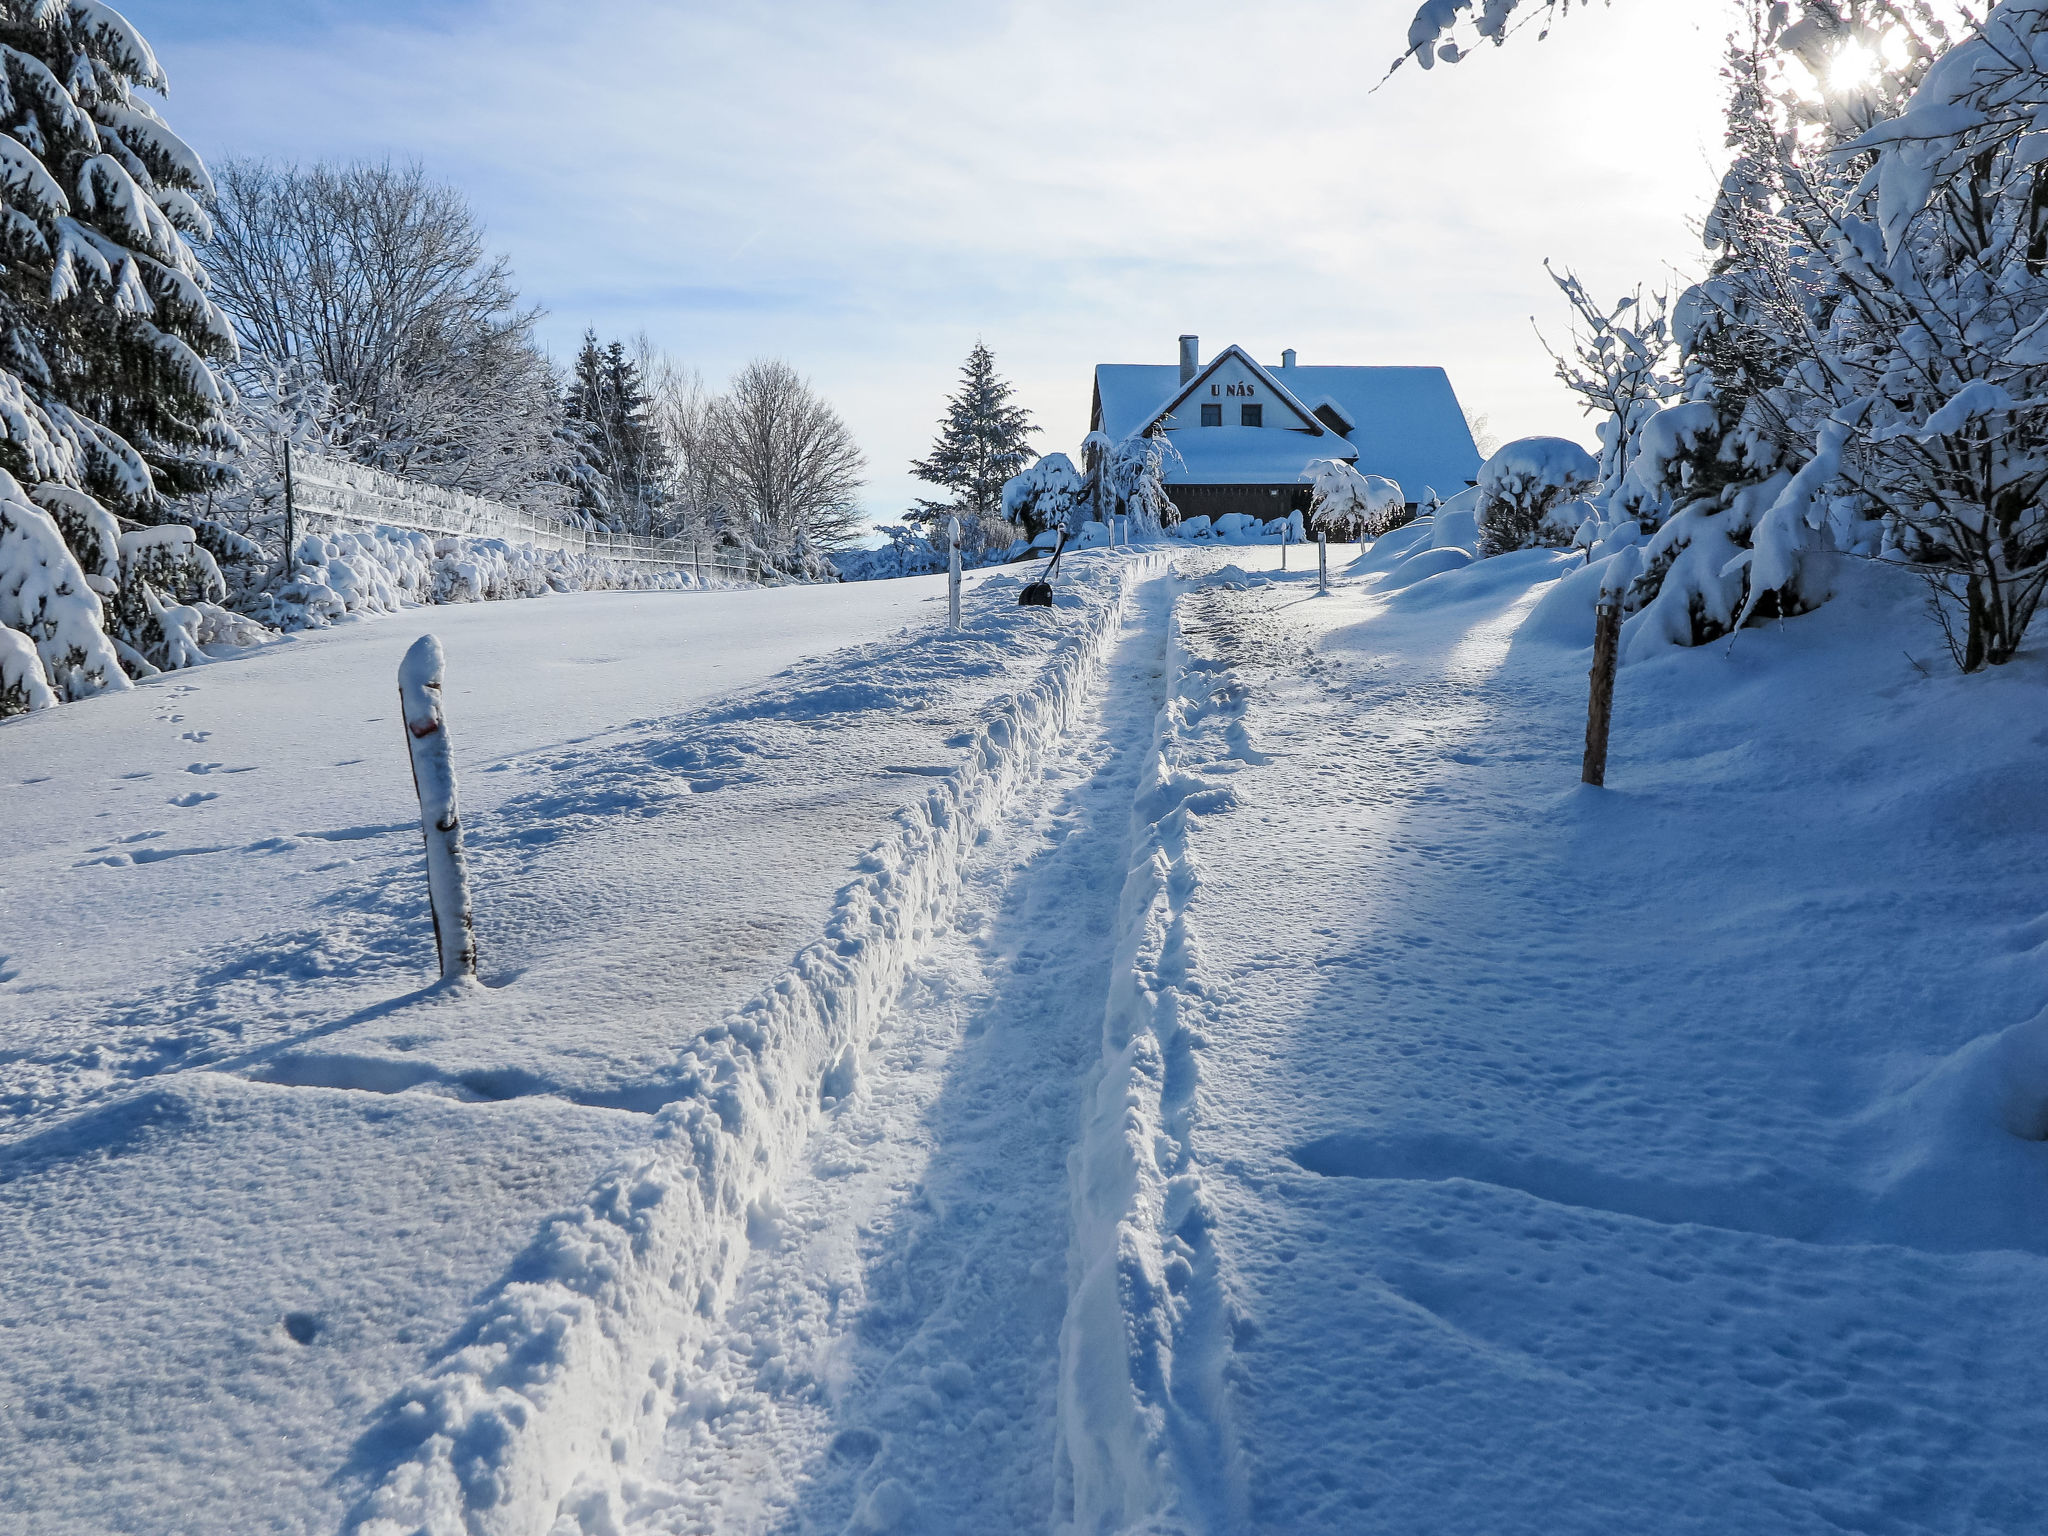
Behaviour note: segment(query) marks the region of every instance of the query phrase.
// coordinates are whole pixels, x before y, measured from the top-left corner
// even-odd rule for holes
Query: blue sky
[[[1406,70],[1375,92],[1413,0],[1334,3],[924,3],[717,5],[628,0],[358,0],[126,0],[172,77],[169,120],[207,156],[414,157],[468,193],[564,352],[589,324],[605,335],[642,330],[715,383],[753,355],[787,356],[847,415],[870,459],[869,511],[889,519],[918,492],[906,463],[923,450],[964,353],[981,336],[1045,430],[1037,446],[1071,451],[1086,428],[1090,366],[1097,361],[1171,361],[1180,331],[1200,333],[1205,356],[1231,340],[1270,360],[1292,345],[1306,362],[1438,363],[1502,435],[1591,432],[1552,374],[1529,320],[1565,329],[1543,258],[1577,267],[1599,293],[1690,264],[1718,150],[1718,6],[1622,0],[1452,69]]]

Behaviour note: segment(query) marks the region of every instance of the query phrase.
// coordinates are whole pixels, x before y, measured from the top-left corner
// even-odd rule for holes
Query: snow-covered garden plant
[[[0,657],[7,673],[0,685],[0,714],[13,713],[130,686],[108,631],[101,591],[111,595],[118,587],[106,576],[87,574],[51,514],[31,501],[11,475],[0,469],[0,633],[16,637],[0,641]],[[29,658],[33,656],[39,675],[30,677]]]
[[[1165,468],[1168,454],[1178,461],[1179,455],[1162,435],[1128,436],[1110,450],[1104,473],[1114,511],[1127,517],[1133,538],[1153,537],[1179,521],[1179,511],[1166,489]]]
[[[1408,520],[1407,503],[1401,486],[1389,478],[1360,473],[1353,464],[1337,459],[1312,460],[1302,474],[1311,484],[1313,527],[1344,540],[1377,538]]]
[[[1557,377],[1596,419],[1600,446],[1600,484],[1585,496],[1597,515],[1597,524],[1579,531],[1579,541],[1590,544],[1615,530],[1624,519],[1636,521],[1640,533],[1653,532],[1657,519],[1653,508],[1616,506],[1618,494],[1639,453],[1646,425],[1664,405],[1677,396],[1681,386],[1672,339],[1668,296],[1659,292],[1646,298],[1640,289],[1623,296],[1610,310],[1595,302],[1575,274],[1548,269],[1574,314],[1570,356],[1550,348]]]
[[[234,356],[235,339],[187,242],[209,231],[202,202],[213,190],[201,161],[165,124],[144,93],[163,91],[166,78],[145,41],[124,18],[97,0],[0,0],[0,183],[6,190],[0,232],[0,471],[0,623],[28,640],[44,673],[41,690],[22,680],[22,646],[6,641],[9,707],[28,707],[126,686],[104,600],[125,598],[111,509],[144,522],[160,517],[163,497],[196,491],[221,476],[220,457],[238,446],[213,363]]]
[[[1519,439],[1505,445],[1483,464],[1478,479],[1478,521],[1481,555],[1489,556],[1532,547],[1563,547],[1571,542],[1585,513],[1577,499],[1599,483],[1600,464],[1580,446],[1566,439],[1539,436]],[[1569,515],[1576,506],[1581,515]]]
[[[1066,526],[1070,514],[1083,500],[1087,482],[1067,455],[1055,452],[1041,457],[1032,466],[1008,480],[1002,488],[1001,507],[1005,520],[1021,526],[1026,537],[1035,537],[1046,530]]]

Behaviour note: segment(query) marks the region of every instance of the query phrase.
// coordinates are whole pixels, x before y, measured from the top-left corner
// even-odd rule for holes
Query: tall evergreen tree
[[[618,339],[600,347],[594,331],[587,331],[567,391],[564,410],[580,456],[574,475],[577,506],[600,526],[641,534],[658,532],[663,523],[666,449],[650,418],[649,401],[638,367]]]
[[[120,14],[94,0],[0,0],[0,178],[6,197],[0,216],[0,466],[27,483],[58,481],[147,518],[161,496],[199,489],[221,473],[212,454],[237,447],[211,361],[233,357],[235,336],[186,240],[210,232],[202,202],[214,189],[200,158],[167,126],[142,93],[166,89],[166,78],[144,38]]]
[[[236,337],[186,239],[206,239],[211,181],[199,157],[170,130],[143,93],[164,91],[166,79],[143,36],[100,0],[0,0],[0,467],[0,714],[130,685],[127,671],[184,665],[198,656],[197,611],[183,605],[220,596],[220,574],[184,529],[123,548],[110,506],[148,523],[160,519],[163,498],[214,484],[226,473],[221,459],[239,446],[213,362],[234,357]]]
[[[930,456],[911,465],[913,475],[950,493],[945,500],[920,500],[906,518],[935,535],[951,516],[960,516],[970,544],[991,542],[974,534],[1002,522],[1003,485],[1032,461],[1029,439],[1037,432],[1026,409],[1010,403],[1014,388],[996,374],[992,352],[978,340],[963,365],[959,390],[949,400]]]

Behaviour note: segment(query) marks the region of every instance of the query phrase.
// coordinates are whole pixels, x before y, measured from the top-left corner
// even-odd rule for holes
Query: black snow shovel
[[[1067,530],[1062,527],[1053,556],[1043,576],[1038,580],[1027,585],[1020,591],[1018,600],[1019,606],[1036,606],[1049,608],[1053,606],[1053,592],[1052,583],[1067,537]]]

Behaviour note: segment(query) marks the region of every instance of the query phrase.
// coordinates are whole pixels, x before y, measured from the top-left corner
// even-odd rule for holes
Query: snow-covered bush
[[[1066,454],[1056,452],[1042,456],[1029,468],[1011,478],[1002,486],[1001,505],[1004,518],[1022,527],[1026,537],[1034,537],[1049,528],[1066,527],[1070,514],[1084,499],[1088,483]]]
[[[1408,520],[1407,502],[1401,486],[1389,478],[1361,473],[1350,463],[1336,459],[1312,460],[1301,477],[1311,482],[1313,503],[1312,526],[1343,539],[1375,539]]]
[[[297,541],[293,580],[280,584],[269,582],[267,567],[245,572],[246,610],[274,628],[289,630],[320,629],[349,618],[391,614],[413,606],[506,600],[588,590],[680,590],[696,584],[688,574],[491,538],[432,535],[413,530],[367,525],[345,529],[309,532]]]
[[[1586,513],[1576,499],[1598,484],[1600,465],[1582,447],[1563,438],[1531,437],[1507,443],[1482,465],[1478,479],[1479,501],[1477,512],[1482,554],[1489,556],[1532,547],[1569,545]],[[1567,513],[1577,506],[1578,517]]]
[[[1164,484],[1167,456],[1180,457],[1163,436],[1149,435],[1126,437],[1109,452],[1104,472],[1114,509],[1128,518],[1132,538],[1153,538],[1179,520],[1179,512]]]
[[[0,470],[0,626],[24,636],[39,661],[45,687],[39,690],[22,683],[14,689],[27,709],[43,702],[68,701],[131,686],[107,632],[105,611],[98,591],[72,552],[52,516],[28,500],[11,476]],[[19,667],[20,647],[10,644],[11,665]],[[102,576],[97,583],[112,587]]]
[[[9,627],[0,627],[0,718],[53,706],[60,702],[45,680],[41,661],[35,647],[25,635]]]

